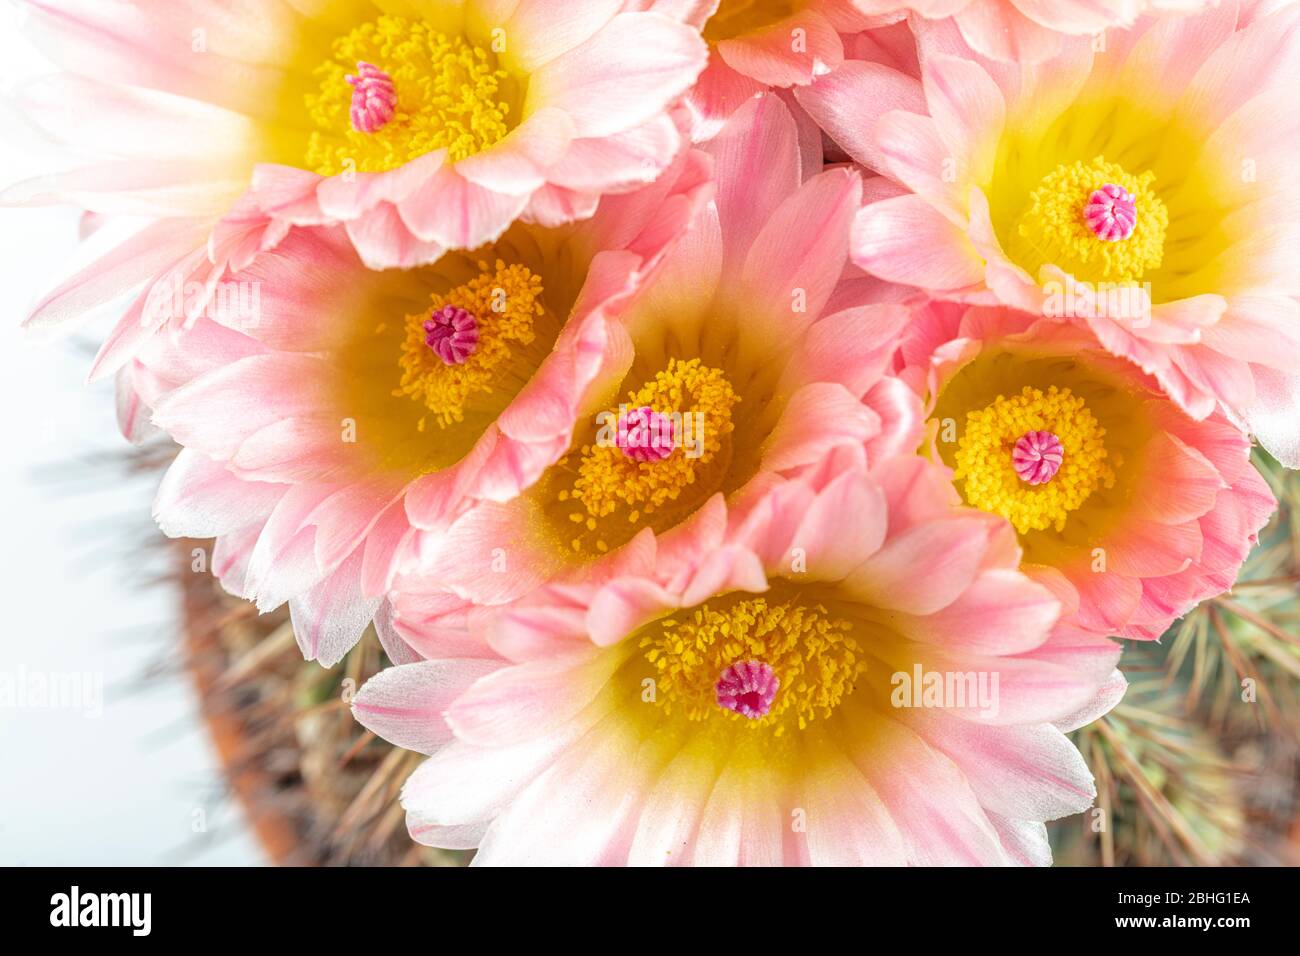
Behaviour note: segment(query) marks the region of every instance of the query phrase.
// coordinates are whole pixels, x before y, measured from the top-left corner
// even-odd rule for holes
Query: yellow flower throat
[[[832,616],[823,605],[803,605],[794,600],[779,602],[757,596],[712,603],[662,619],[647,627],[639,643],[655,672],[655,702],[667,714],[680,713],[693,722],[708,720],[738,722],[752,728],[770,728],[777,737],[789,730],[802,730],[815,720],[828,718],[853,689],[866,667],[861,650],[852,638],[852,623]],[[767,692],[739,711],[727,693],[741,688],[727,686],[735,680],[734,666],[752,664],[752,671],[762,670]]]
[[[1008,239],[1008,252],[1011,258],[1037,280],[1040,267],[1050,263],[1084,282],[1134,283],[1161,266],[1168,223],[1168,210],[1153,189],[1154,173],[1148,171],[1135,176],[1100,155],[1089,162],[1078,161],[1057,166],[1031,193]],[[1093,197],[1108,203],[1112,200],[1096,193],[1106,188],[1125,197],[1120,202],[1133,208],[1135,224],[1126,236],[1109,241],[1103,236],[1117,234],[1107,231],[1098,217],[1102,215]]]
[[[517,120],[513,114],[513,81],[508,72],[498,67],[496,53],[455,36],[447,36],[422,21],[386,15],[358,27],[335,41],[331,57],[315,69],[319,90],[306,96],[306,109],[315,127],[307,146],[305,166],[323,175],[391,170],[431,151],[445,149],[451,162],[469,157],[503,140]]]
[[[574,474],[571,486],[557,491],[557,500],[573,506],[567,515],[573,531],[568,547],[575,554],[603,553],[625,542],[652,517],[670,520],[677,510],[697,507],[701,495],[714,491],[729,463],[729,438],[734,429],[732,410],[739,400],[722,370],[705,366],[698,358],[685,361],[674,359],[650,381],[628,395],[627,408],[649,408],[677,422],[675,448],[661,460],[642,461],[629,456],[615,441],[598,439],[573,451],[556,466],[557,472]],[[616,421],[618,409],[607,410],[606,419]]]
[[[998,397],[985,408],[970,411],[956,451],[954,474],[969,505],[1006,517],[1022,535],[1030,530],[1064,530],[1067,518],[1098,489],[1114,487],[1115,475],[1108,461],[1104,439],[1106,433],[1084,402],[1067,388],[1051,387],[1046,391],[1026,385],[1018,395]],[[1049,479],[1033,485],[1017,470],[1016,453],[1026,435],[1046,433],[1059,442],[1060,454]]]

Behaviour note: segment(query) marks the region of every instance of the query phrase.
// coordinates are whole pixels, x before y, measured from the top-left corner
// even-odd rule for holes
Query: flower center
[[[1136,203],[1132,194],[1118,185],[1109,182],[1093,192],[1084,207],[1083,212],[1085,222],[1094,235],[1105,241],[1118,241],[1128,239],[1136,228],[1137,216]]]
[[[405,395],[424,404],[440,429],[464,420],[475,398],[492,395],[498,388],[520,386],[530,378],[541,359],[529,349],[537,339],[535,324],[544,313],[542,280],[523,265],[497,261],[494,266],[480,261],[480,275],[442,295],[433,294],[430,311],[406,316],[406,332],[399,361],[401,380],[393,395]],[[425,418],[419,419],[420,431],[425,428]]]
[[[1016,442],[1012,452],[1013,467],[1021,480],[1033,485],[1039,485],[1051,480],[1057,474],[1063,461],[1063,447],[1058,436],[1049,431],[1030,431],[1021,436]]]
[[[656,702],[668,713],[680,712],[693,722],[713,719],[742,720],[750,727],[772,727],[778,737],[788,729],[804,730],[813,720],[827,718],[851,691],[866,668],[860,649],[851,636],[852,623],[832,617],[822,605],[805,606],[792,601],[772,605],[765,597],[748,597],[679,613],[650,625],[639,644],[656,671]]]
[[[1107,461],[1104,430],[1083,401],[1067,388],[1050,387],[1046,392],[1026,385],[1018,396],[1000,397],[983,409],[970,411],[954,459],[954,476],[962,485],[965,500],[972,506],[1005,516],[1022,535],[1032,530],[1063,530],[1069,514],[1079,508],[1097,488],[1113,488],[1116,476]]]
[[[446,149],[450,162],[467,158],[499,142],[509,133],[513,81],[507,72],[498,68],[495,53],[437,31],[422,21],[384,15],[335,40],[331,58],[315,69],[320,88],[306,97],[306,107],[315,127],[307,148],[306,166],[326,176],[346,171],[379,172],[394,169],[415,158],[438,149]]]
[[[426,345],[435,352],[446,365],[463,365],[476,350],[479,342],[478,322],[473,315],[463,308],[448,304],[431,312],[431,318],[423,323]]]
[[[567,515],[576,532],[568,544],[574,553],[605,552],[632,537],[652,515],[662,519],[655,526],[670,527],[678,510],[695,507],[699,494],[712,494],[725,475],[730,459],[728,438],[734,430],[732,411],[739,399],[721,370],[707,367],[697,358],[686,361],[674,359],[648,383],[629,395],[629,409],[612,425],[603,426],[594,443],[580,447],[576,469],[570,454],[557,465],[561,472],[577,470],[571,487],[558,492],[559,500],[575,506]]]
[[[352,128],[358,132],[369,133],[377,132],[391,120],[395,112],[397,100],[394,84],[390,76],[372,64],[363,61],[357,63],[357,74],[345,76],[346,82],[353,87],[350,115]]]
[[[1162,263],[1168,219],[1167,210],[1152,188],[1155,173],[1148,171],[1135,176],[1100,156],[1090,161],[1059,165],[1033,189],[1008,241],[1010,257],[1034,277],[1043,265],[1053,264],[1082,281],[1135,282]]]
[[[746,661],[729,666],[722,672],[715,685],[715,694],[718,705],[750,719],[758,719],[768,714],[780,684],[779,680],[770,666],[760,661]]]
[[[626,457],[639,462],[661,461],[672,454],[675,441],[675,429],[671,418],[652,409],[648,405],[630,411],[620,417],[616,443]]]

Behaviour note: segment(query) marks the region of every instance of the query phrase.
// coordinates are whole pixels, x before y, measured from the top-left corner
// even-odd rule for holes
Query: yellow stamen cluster
[[[517,346],[528,346],[535,340],[535,320],[544,314],[542,280],[525,266],[496,260],[495,267],[480,261],[480,275],[443,295],[432,295],[430,310],[405,317],[406,332],[399,361],[401,373],[400,385],[393,395],[405,395],[424,404],[442,429],[463,420],[467,401],[473,396],[491,394]],[[462,365],[447,365],[426,343],[424,324],[433,312],[447,305],[463,308],[477,319],[479,338],[477,348]],[[421,419],[419,427],[423,431],[425,420]]]
[[[853,689],[858,678],[867,669],[860,649],[851,636],[852,624],[832,617],[822,605],[804,606],[791,601],[772,605],[765,597],[753,597],[717,609],[707,604],[651,624],[639,644],[656,670],[656,702],[667,714],[679,709],[691,722],[712,719],[739,721],[751,727],[772,727],[778,737],[788,728],[804,729],[815,719],[828,717]],[[716,682],[727,666],[754,659],[770,665],[780,684],[768,714],[753,720],[717,704]]]
[[[1113,488],[1115,478],[1103,440],[1106,433],[1083,401],[1067,388],[1050,387],[1046,392],[1026,385],[1020,394],[1008,398],[1001,396],[985,408],[969,412],[955,457],[955,477],[962,485],[965,501],[975,507],[1005,516],[1021,534],[1033,530],[1064,530],[1067,517],[1100,487]],[[1032,485],[1019,478],[1013,464],[1013,450],[1018,438],[1030,431],[1050,431],[1060,439],[1064,450],[1061,469],[1045,484]]]
[[[310,135],[305,166],[323,175],[335,175],[345,171],[378,172],[393,169],[434,150],[446,149],[452,162],[467,158],[499,142],[510,132],[510,104],[502,91],[509,75],[496,66],[495,55],[458,37],[448,37],[423,22],[387,15],[358,27],[333,43],[332,58],[316,68],[320,91],[306,96],[306,108],[317,129]],[[346,79],[362,61],[372,63],[392,78],[398,101],[393,119],[373,134],[353,129],[350,118],[353,89]]]
[[[642,462],[630,458],[611,440],[582,446],[573,490],[560,492],[560,501],[574,501],[580,507],[570,514],[570,521],[590,532],[597,532],[600,520],[620,512],[632,525],[675,501],[707,471],[725,465],[721,455],[726,440],[733,430],[732,409],[739,399],[721,370],[705,366],[698,358],[687,361],[671,359],[667,368],[636,392],[629,393],[630,408],[647,407],[674,418],[677,446],[667,459]],[[575,553],[584,550],[581,534],[569,543]],[[609,431],[613,431],[618,412],[611,409]],[[594,543],[599,552],[608,550],[602,537]]]
[[[1147,271],[1158,268],[1162,262],[1169,212],[1153,190],[1154,173],[1147,171],[1136,177],[1100,155],[1087,163],[1079,161],[1058,166],[1030,194],[1027,206],[1017,222],[1010,243],[1011,257],[1035,279],[1042,264],[1053,264],[1082,281],[1123,283],[1139,281]],[[1109,183],[1123,187],[1134,197],[1138,218],[1133,232],[1126,240],[1101,241],[1088,226],[1083,212],[1093,191]]]

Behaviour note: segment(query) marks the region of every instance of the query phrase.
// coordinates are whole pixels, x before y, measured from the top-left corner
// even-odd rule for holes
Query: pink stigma
[[[1063,461],[1063,447],[1058,437],[1053,433],[1045,431],[1031,431],[1021,436],[1017,441],[1012,452],[1013,466],[1019,478],[1033,485],[1043,484],[1051,480],[1058,472]]]
[[[643,406],[626,413],[620,420],[615,442],[627,458],[640,462],[661,461],[671,456],[675,442],[675,432],[672,418]]]
[[[752,719],[758,719],[768,714],[780,683],[771,666],[759,661],[746,661],[728,666],[721,674],[715,686],[716,698],[718,705]]]
[[[465,309],[450,305],[446,305],[434,312],[423,324],[426,344],[439,356],[446,365],[462,365],[476,351],[479,340],[478,322],[474,316]]]
[[[1083,211],[1085,221],[1092,232],[1103,241],[1117,241],[1129,238],[1136,227],[1136,206],[1134,196],[1116,184],[1107,184],[1093,191]]]
[[[352,127],[359,132],[374,133],[384,127],[394,116],[397,100],[394,83],[387,73],[370,63],[359,60],[357,65],[358,75],[349,74],[344,78],[353,88],[350,116]]]

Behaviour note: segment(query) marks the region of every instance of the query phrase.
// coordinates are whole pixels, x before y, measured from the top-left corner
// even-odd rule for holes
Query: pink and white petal
[[[312,413],[328,404],[331,386],[331,369],[327,362],[316,356],[275,353],[249,356],[189,382],[165,397],[154,410],[154,421],[181,444],[219,459],[228,460],[236,454],[240,445],[254,433],[286,417]]]
[[[31,19],[24,29],[53,59],[72,71],[90,77],[113,77],[116,82],[181,94],[255,116],[265,116],[274,109],[265,90],[279,89],[284,80],[283,64],[293,39],[303,27],[299,13],[288,4],[241,2],[237,12],[190,0],[165,4],[103,4],[95,0],[62,0],[56,5],[45,0],[26,0]],[[210,25],[205,35],[206,51],[200,56],[192,53],[192,32],[198,23]]]
[[[482,748],[454,740],[418,767],[403,786],[401,802],[408,812],[426,822],[449,826],[488,821],[506,808],[517,795],[585,732],[590,723],[575,721],[554,734],[496,747]]]
[[[472,683],[502,666],[501,663],[478,659],[460,660],[453,659],[416,662],[387,668],[367,680],[352,700],[351,711],[358,722],[390,743],[408,750],[430,755],[454,737],[442,716],[447,706]]]
[[[811,86],[796,88],[794,95],[799,103],[840,147],[859,163],[878,172],[887,172],[886,161],[875,136],[877,120],[885,113],[892,110],[903,110],[917,115],[926,111],[925,97],[920,83],[913,77],[878,63],[852,59],[827,76],[819,77]]]
[[[772,341],[801,334],[813,318],[820,315],[842,273],[847,259],[850,227],[860,203],[861,182],[856,173],[841,169],[819,174],[779,205],[752,244],[742,268],[740,286],[734,295],[747,307],[746,336],[770,336]]]
[[[588,40],[550,61],[531,75],[524,110],[525,116],[549,105],[565,109],[572,116],[578,138],[612,135],[646,123],[688,89],[706,65],[707,49],[696,30],[656,13],[630,12],[619,14]]]
[[[200,539],[216,537],[266,519],[286,492],[286,486],[240,480],[221,463],[212,460],[189,448],[182,448],[164,476],[153,505],[153,516],[167,536]]]
[[[850,756],[884,802],[905,842],[908,864],[921,866],[1000,865],[1006,862],[998,837],[964,775],[950,759],[927,744],[916,732],[894,719],[881,719],[869,743],[860,746]]]
[[[944,175],[953,164],[933,118],[895,109],[881,115],[876,124],[876,138],[884,163],[880,172],[907,186],[918,195],[924,198],[954,224],[964,225],[968,219],[969,192],[978,186],[958,176]]]
[[[812,866],[902,866],[907,862],[907,848],[905,838],[887,807],[853,762],[846,757],[828,755],[802,780],[804,809],[807,815],[806,834],[808,861]]]
[[[456,173],[469,182],[492,192],[508,195],[522,195],[534,191],[550,180],[549,169],[565,158],[574,142],[574,131],[569,115],[562,110],[552,107],[538,110],[491,148],[457,162],[454,168]]]
[[[709,742],[702,736],[695,736],[660,772],[641,807],[627,862],[633,866],[689,865],[696,835],[718,775],[717,756]]]
[[[931,615],[919,616],[902,613],[890,616],[900,633],[913,640],[983,653],[1002,654],[1024,653],[1041,646],[1060,614],[1060,603],[1048,589],[1029,580],[1017,570],[996,567],[983,570],[959,597],[945,608]]]
[[[1087,725],[1107,714],[1121,701],[1127,690],[1128,683],[1122,672],[1115,668],[1110,677],[1098,688],[1096,693],[1085,705],[1075,712],[1055,720],[1054,724],[1062,733],[1068,733]]]
[[[999,727],[1052,722],[1078,712],[1094,698],[1098,685],[1095,677],[1038,655],[1036,650],[1013,656],[989,656],[967,651],[951,652],[941,647],[914,645],[917,651],[915,660],[898,669],[907,670],[918,662],[929,672],[989,675],[988,681],[997,680],[990,701],[968,700],[965,706],[946,707],[947,714],[972,722]]]
[[[705,142],[715,137],[731,115],[749,100],[758,96],[766,89],[764,85],[736,71],[726,64],[716,49],[710,49],[707,65],[687,95],[685,104],[690,113],[692,141]]]
[[[919,523],[898,534],[892,534],[883,547],[846,579],[845,588],[857,599],[873,606],[920,616],[936,613],[954,602],[967,590],[979,572],[989,545],[989,526],[983,516],[955,516]]]
[[[1082,568],[1068,570],[1067,575],[1079,595],[1079,607],[1076,618],[1078,624],[1098,632],[1113,633],[1122,628],[1135,612],[1142,597],[1142,581],[1111,571],[1094,572],[1085,564]]]
[[[1093,35],[1113,26],[1131,27],[1140,9],[1137,3],[1111,3],[1094,0],[1012,0],[1019,11],[1039,24],[1060,32],[1075,35]]]
[[[521,217],[526,221],[550,228],[572,222],[586,220],[595,215],[602,197],[597,193],[577,191],[549,183],[533,193]]]
[[[980,283],[984,276],[984,262],[965,231],[945,217],[919,195],[905,195],[870,204],[859,212],[852,226],[851,255],[854,264],[889,281],[935,291],[949,291]]]
[[[142,284],[163,274],[175,271],[180,261],[203,245],[210,223],[205,220],[169,219],[150,224],[47,294],[33,308],[23,323],[24,328],[44,337],[70,327],[93,309],[139,288]]]
[[[789,87],[808,83],[818,77],[830,74],[841,65],[844,57],[843,45],[834,26],[814,8],[806,8],[767,27],[717,42],[717,51],[725,63],[733,69],[764,84],[779,87]]]
[[[479,846],[491,821],[483,821],[471,824],[444,826],[427,822],[417,814],[407,813],[407,828],[410,838],[423,845],[450,850],[470,850]]]
[[[988,817],[1000,839],[1005,853],[1012,863],[1023,866],[1046,867],[1052,865],[1052,853],[1045,824],[1035,821],[1012,819],[990,812]]]
[[[135,373],[134,366],[129,364],[122,367],[116,375],[114,389],[116,418],[120,433],[133,444],[138,446],[160,431],[150,422],[149,409],[134,383]]]
[[[602,693],[610,677],[622,661],[622,653],[601,649],[555,655],[551,658],[515,664],[485,677],[469,688],[447,711],[447,720],[461,740],[482,746],[495,746],[546,735],[573,718]]]
[[[546,169],[546,180],[561,188],[592,192],[622,192],[650,182],[660,175],[677,154],[683,142],[683,137],[672,117],[662,114],[633,129],[606,137],[573,140],[563,158]]]
[[[1236,26],[1237,11],[1232,4],[1213,4],[1184,16],[1169,16],[1158,18],[1144,31],[1123,60],[1123,67],[1116,82],[1118,89],[1143,90],[1143,98],[1155,115],[1165,115],[1170,112],[1199,69],[1232,35]],[[1016,0],[1022,10],[1043,24],[1051,23],[1045,16],[1035,16],[1034,7],[1044,7],[1058,0]],[[1091,30],[1077,32],[1097,33],[1101,31]]]
[[[391,268],[409,269],[437,261],[445,252],[447,247],[436,241],[425,241],[414,235],[406,225],[397,208],[388,203],[381,203],[358,218],[347,221],[345,225],[347,234],[365,265],[371,269],[379,270]]]
[[[1253,402],[1241,412],[1254,437],[1286,468],[1300,468],[1300,374],[1254,366],[1255,394]]]
[[[330,569],[320,567],[316,561],[314,543],[315,529],[309,526],[304,527],[303,522],[312,509],[328,496],[332,489],[298,485],[290,485],[265,522],[249,560],[245,587],[256,597],[258,609],[264,612],[273,609],[293,597],[307,592],[327,576]]]
[[[1202,330],[1201,341],[1208,347],[1232,357],[1251,363],[1284,370],[1300,367],[1300,302],[1288,296],[1234,296],[1229,300],[1227,310],[1220,321]]]
[[[252,599],[246,585],[249,561],[264,524],[259,521],[233,532],[223,535],[216,539],[212,552],[211,571],[226,591],[232,595],[244,599]]]
[[[1141,514],[1148,520],[1162,524],[1175,525],[1197,519],[1212,509],[1220,491],[1228,486],[1219,470],[1203,453],[1174,434],[1162,432],[1151,438],[1147,450],[1151,479],[1137,488],[1134,495],[1135,513]]]
[[[628,741],[621,729],[607,724],[596,727],[525,788],[491,824],[480,845],[473,866],[506,865],[589,866],[612,862],[626,863],[628,847],[620,844],[630,836],[623,831],[633,814],[653,768],[641,756],[636,741]]]
[[[470,181],[455,168],[443,166],[422,188],[395,204],[402,221],[413,234],[424,242],[435,243],[450,249],[471,249],[498,238],[528,204],[530,196],[526,191],[521,194],[500,193]]]
[[[918,396],[899,378],[887,377],[876,383],[863,400],[881,419],[880,434],[868,441],[866,448],[869,461],[874,464],[913,453],[923,443],[925,424],[923,410]]]
[[[331,667],[338,663],[359,640],[371,621],[381,602],[380,597],[368,598],[362,593],[360,585],[362,555],[359,549],[308,592],[289,600],[290,617],[294,632],[305,659],[318,661],[323,667]]]
[[[786,858],[784,847],[786,823],[784,812],[773,790],[772,775],[728,765],[716,781],[700,822],[691,859],[692,866],[775,866],[791,861]]]
[[[1091,806],[1096,793],[1092,774],[1076,746],[1059,730],[1050,724],[1008,727],[996,727],[969,722],[931,709],[911,714],[909,723],[930,745],[945,753],[961,769],[982,806],[989,812],[1024,820],[1045,821],[1079,813]]]
[[[362,592],[371,596],[383,594],[387,592],[396,573],[402,553],[416,533],[411,527],[405,512],[404,499],[399,497],[390,505],[368,529],[363,543]]]
[[[762,470],[781,472],[813,465],[824,459],[828,452],[842,445],[863,445],[880,434],[881,422],[877,414],[841,385],[829,382],[818,382],[802,387],[790,397],[780,418],[763,446]]]
[[[1194,519],[1180,524],[1168,524],[1131,518],[1106,539],[1105,546],[1108,573],[1116,573],[1136,578],[1159,577],[1178,574],[1192,566],[1200,557],[1203,542],[1199,524]]]
[[[320,210],[329,219],[346,222],[361,217],[367,212],[384,203],[397,204],[424,189],[437,173],[445,169],[446,150],[434,150],[391,170],[377,173],[356,172],[349,176],[335,176],[323,178],[316,184],[315,191]]]
[[[592,641],[600,647],[618,643],[644,624],[676,608],[678,603],[670,592],[652,580],[639,577],[624,577],[610,581],[598,589],[592,597],[586,617],[586,627]]]
[[[1178,116],[1194,122],[1202,129],[1214,129],[1245,103],[1270,89],[1294,89],[1300,82],[1300,45],[1296,41],[1300,25],[1300,9],[1290,8],[1279,10],[1252,23],[1231,35],[1201,62],[1197,73],[1185,90],[1177,107]],[[1260,78],[1267,78],[1267,84],[1262,86]]]
[[[530,534],[531,518],[539,518],[536,505],[529,499],[518,499],[508,502],[483,502],[476,505],[450,527],[434,553],[420,564],[420,574],[478,603],[492,605],[503,604],[521,597],[541,586],[558,574],[563,564],[554,550]]]
[[[994,60],[1015,63],[1039,63],[1049,60],[1061,51],[1061,34],[1038,24],[1023,14],[1011,3],[999,3],[976,0],[957,12],[954,18],[963,36],[975,52]]]
[[[969,165],[955,172],[958,177],[981,186],[992,181],[997,146],[1003,131],[1006,109],[1002,94],[990,76],[976,63],[968,59],[937,55],[927,59],[923,76],[923,86],[928,107],[941,139],[958,161]]]
[[[582,3],[556,4],[543,0],[519,0],[506,22],[490,24],[502,28],[509,39],[501,58],[506,65],[520,73],[529,74],[591,38],[625,7],[623,0],[588,0]]]
[[[398,666],[420,662],[425,658],[408,643],[396,627],[394,621],[395,612],[390,601],[385,599],[381,603],[374,616],[373,622],[378,640],[385,654],[394,665]]]
[[[805,572],[799,577],[812,581],[841,581],[879,549],[884,540],[888,521],[888,507],[883,491],[864,474],[845,472],[837,477],[812,500],[800,524],[790,539],[792,547],[801,549],[806,559]]]
[[[777,96],[769,94],[747,102],[703,149],[713,158],[716,187],[715,202],[722,235],[725,239],[723,273],[728,276],[739,274],[749,250],[782,203],[798,190],[802,178],[797,149],[798,132],[796,124],[789,111]]]
[[[336,415],[319,412],[285,418],[262,427],[242,442],[228,463],[230,470],[243,480],[284,483],[300,483],[314,481],[342,483],[359,477],[357,467],[341,450],[339,420]]]

